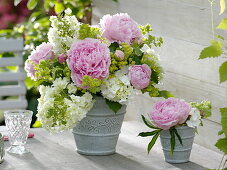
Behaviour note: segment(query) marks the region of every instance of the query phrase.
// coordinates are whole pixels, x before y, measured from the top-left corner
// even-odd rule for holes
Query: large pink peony
[[[108,15],[103,16],[103,17],[100,21],[101,28],[102,32],[102,35],[108,39],[111,43],[114,42],[122,43],[123,42],[130,44],[136,39],[139,41],[142,40],[142,36],[140,28],[139,28],[137,23],[133,20],[131,19],[129,15],[124,13],[119,13],[121,14],[116,14],[112,16]]]
[[[162,129],[167,130],[175,125],[184,123],[187,119],[191,110],[190,106],[183,100],[175,98],[170,98],[163,101],[160,101],[155,104],[153,109],[150,114],[151,121],[152,120],[155,124],[156,126]]]
[[[49,43],[42,43],[41,45],[37,46],[35,50],[33,50],[31,54],[28,58],[28,59],[25,63],[25,69],[27,72],[28,76],[32,78],[33,79],[35,79],[35,74],[36,70],[34,68],[34,64],[39,64],[40,60],[45,60],[52,59],[54,58],[54,54],[52,50],[53,48],[51,44]]]
[[[77,41],[73,44],[68,52],[68,54],[67,63],[71,71],[71,77],[76,86],[83,88],[88,88],[86,87],[81,87],[83,76],[87,75],[93,78],[97,78],[101,80],[102,79],[108,77],[109,73],[109,67],[111,62],[109,48],[99,40],[90,38],[85,38],[87,39]]]
[[[129,68],[129,78],[131,83],[136,89],[140,90],[145,88],[149,85],[150,81],[151,74],[152,72],[150,68],[147,64],[142,64],[144,65],[134,65],[130,67]]]

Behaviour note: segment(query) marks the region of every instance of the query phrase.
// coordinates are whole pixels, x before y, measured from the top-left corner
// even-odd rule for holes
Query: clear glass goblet
[[[24,145],[25,145],[27,140],[28,134],[29,131],[32,118],[33,112],[28,110],[11,110],[9,111],[5,111],[4,113],[5,121],[8,132],[10,145],[11,145],[7,150],[7,152],[17,154],[22,154],[27,153],[30,151],[26,149]]]

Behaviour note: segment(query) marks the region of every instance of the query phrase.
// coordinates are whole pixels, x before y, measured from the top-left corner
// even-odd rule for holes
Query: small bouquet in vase
[[[202,119],[211,116],[211,103],[208,101],[204,101],[200,103],[192,102],[188,103],[181,99],[173,98],[168,98],[168,99],[155,103],[152,110],[151,110],[149,115],[150,121],[142,115],[143,122],[150,128],[155,130],[148,132],[143,132],[138,135],[144,137],[153,136],[147,148],[149,153],[156,141],[159,136],[160,136],[163,149],[166,161],[172,163],[183,163],[189,161],[190,154],[195,134],[199,125],[203,125],[202,123]]]

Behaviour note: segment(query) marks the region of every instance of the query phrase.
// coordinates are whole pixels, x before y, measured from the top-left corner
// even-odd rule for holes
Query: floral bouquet
[[[170,136],[170,140],[169,142],[171,146],[171,149],[170,154],[172,155],[174,151],[176,139],[177,138],[181,145],[183,145],[181,137],[182,136],[178,133],[177,128],[180,127],[185,126],[197,129],[198,125],[203,125],[202,123],[202,119],[211,116],[211,103],[208,101],[204,101],[200,103],[193,102],[189,103],[188,103],[181,99],[173,98],[168,98],[168,99],[155,103],[152,110],[149,115],[150,121],[147,119],[142,115],[142,118],[145,124],[150,128],[155,130],[151,132],[143,132],[138,135],[142,137],[153,136],[152,140],[151,141],[148,146],[148,153],[150,152],[160,134],[164,131],[169,131]]]
[[[152,30],[150,25],[142,26],[138,25],[128,14],[105,15],[100,21],[99,26],[92,26],[78,22],[75,16],[70,15],[72,10],[68,9],[59,16],[50,16],[51,26],[48,35],[49,42],[44,42],[35,49],[28,58],[25,64],[25,69],[29,77],[35,81],[41,95],[39,99],[38,112],[37,116],[44,128],[52,132],[70,129],[76,126],[93,106],[94,100],[94,96],[101,96],[105,98],[107,104],[115,113],[120,109],[122,105],[127,103],[131,95],[139,93],[148,93],[153,97],[165,95],[165,91],[160,91],[154,86],[158,84],[162,76],[162,69],[159,64],[159,59],[152,47],[160,47],[162,43],[162,38],[157,38],[149,34]]]

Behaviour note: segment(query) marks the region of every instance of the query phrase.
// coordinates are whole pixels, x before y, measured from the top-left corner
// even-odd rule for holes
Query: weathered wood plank
[[[11,85],[13,86],[0,86],[0,96],[10,96],[25,95],[26,93],[26,87],[24,86],[15,86]]]
[[[11,66],[18,66],[23,64],[23,60],[22,57],[11,57],[7,58],[0,58],[0,67]]]
[[[129,121],[131,122],[124,122],[122,128],[122,132],[119,138],[117,149],[117,153],[109,156],[87,156],[79,155],[75,150],[75,143],[71,132],[67,132],[51,135],[42,129],[32,129],[31,131],[35,133],[35,138],[27,140],[27,147],[30,149],[31,153],[19,157],[11,154],[6,154],[4,163],[0,164],[0,169],[9,170],[21,170],[19,169],[28,170],[54,170],[58,169],[65,170],[77,169],[82,170],[104,170],[108,169],[113,170],[164,170],[168,169],[175,170],[202,170],[206,168],[216,168],[221,160],[222,155],[213,151],[207,149],[196,144],[193,145],[193,149],[191,155],[191,162],[180,165],[169,164],[164,161],[159,139],[148,156],[147,151],[147,145],[151,138],[143,138],[137,136],[139,132],[149,130],[143,123]],[[6,142],[6,147],[8,147],[10,143]]]
[[[0,110],[11,109],[23,109],[27,107],[27,101],[25,100],[0,100]]]
[[[2,82],[17,81],[24,80],[24,79],[26,75],[27,74],[20,72],[3,72],[5,73],[0,73],[0,81]]]
[[[0,53],[3,52],[11,52],[22,51],[23,49],[23,40],[21,39],[2,39],[1,37],[0,42]]]

